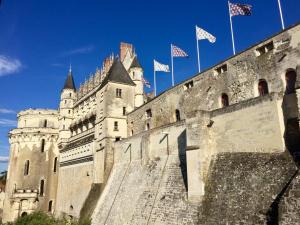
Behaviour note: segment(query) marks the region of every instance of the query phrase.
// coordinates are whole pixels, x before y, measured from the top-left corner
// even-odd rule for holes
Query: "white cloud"
[[[18,59],[14,59],[7,57],[3,55],[0,55],[0,76],[11,74],[15,73],[19,71],[22,65],[21,63]]]
[[[17,121],[8,119],[0,119],[0,126],[11,127],[13,127],[17,125]]]
[[[60,55],[63,56],[67,56],[79,54],[86,54],[91,52],[96,48],[92,45],[88,45],[90,46],[86,46],[79,48],[74,49],[67,51],[64,52]]]
[[[14,114],[17,113],[13,110],[2,108],[0,108],[0,113],[7,114]]]
[[[4,156],[0,156],[0,163],[5,163],[9,161],[9,157]]]

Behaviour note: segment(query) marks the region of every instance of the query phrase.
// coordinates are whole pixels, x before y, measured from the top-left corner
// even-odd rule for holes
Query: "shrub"
[[[80,221],[81,222],[73,221],[69,222],[65,219],[57,219],[43,212],[34,212],[34,213],[27,215],[23,217],[18,218],[14,223],[10,223],[6,225],[89,225],[91,224],[90,220]]]

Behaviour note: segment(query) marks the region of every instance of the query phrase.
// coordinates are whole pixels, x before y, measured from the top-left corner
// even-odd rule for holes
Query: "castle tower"
[[[59,125],[60,123],[59,130],[59,144],[60,146],[67,142],[67,139],[71,137],[71,132],[69,128],[73,119],[73,108],[76,97],[76,90],[74,80],[73,78],[71,66],[70,67],[69,72],[62,91],[61,93],[61,97],[59,111]]]
[[[13,221],[17,218],[31,213],[36,210],[54,213],[54,205],[56,201],[56,193],[58,173],[58,151],[57,147],[58,131],[58,114],[57,110],[36,109],[36,110],[29,109],[18,113],[18,127],[9,132],[10,152],[10,157],[7,180],[6,193],[3,211],[3,222],[8,222]]]
[[[137,58],[137,56],[135,56],[133,60],[129,69],[129,73],[133,81],[136,85],[135,88],[135,108],[139,107],[140,106],[144,103],[144,99],[143,78],[143,70]]]

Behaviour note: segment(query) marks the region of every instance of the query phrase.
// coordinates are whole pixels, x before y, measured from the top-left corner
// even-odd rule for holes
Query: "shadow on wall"
[[[182,176],[186,191],[188,191],[187,178],[187,170],[186,153],[186,129],[178,136],[177,140],[178,148],[178,152],[180,164],[181,172]]]
[[[287,149],[293,158],[299,168],[300,158],[300,141],[299,118],[299,109],[295,86],[296,86],[297,75],[296,71],[292,69],[288,69],[286,75],[285,74],[286,84],[285,95],[283,99],[282,108],[284,117],[285,125],[285,131],[284,135],[285,143]]]
[[[300,139],[299,120],[298,116],[299,112],[298,100],[295,91],[296,74],[295,71],[287,71],[286,78],[287,84],[284,99],[283,97],[282,109],[284,117],[285,125],[284,137],[286,149],[289,152],[298,168],[299,168],[300,164]],[[282,199],[284,195],[288,190],[290,185],[298,174],[299,170],[297,170],[291,177],[281,191],[276,197],[272,203],[267,213],[267,225],[279,225],[279,206]]]
[[[266,217],[267,215],[267,225],[279,225],[279,205],[281,200],[288,189],[290,185],[296,176],[298,175],[299,171],[297,170],[292,176],[286,184],[281,191],[276,197],[272,203],[268,211]]]

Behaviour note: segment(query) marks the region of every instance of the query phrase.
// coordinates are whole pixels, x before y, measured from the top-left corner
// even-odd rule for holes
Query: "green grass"
[[[8,225],[89,225],[91,224],[89,220],[87,221],[79,221],[81,222],[73,221],[69,222],[65,219],[57,219],[43,212],[34,212],[33,214],[27,215],[23,217],[18,218],[14,223],[8,223]]]

